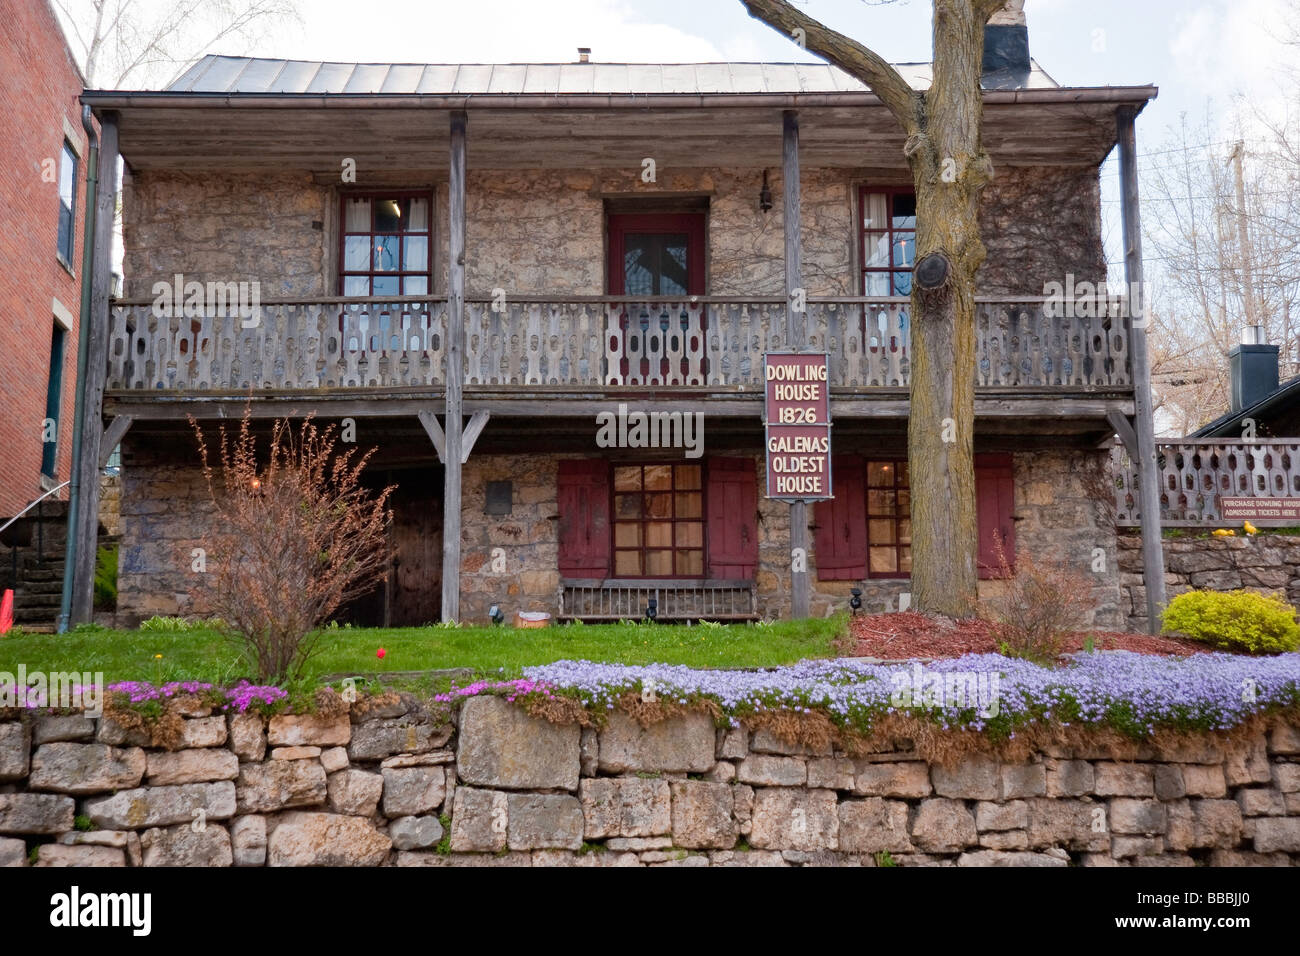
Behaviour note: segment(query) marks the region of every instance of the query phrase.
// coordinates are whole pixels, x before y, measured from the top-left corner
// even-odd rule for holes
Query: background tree
[[[975,276],[987,253],[979,235],[979,197],[992,176],[992,165],[983,148],[981,81],[985,25],[1003,6],[1018,12],[1023,0],[933,0],[931,86],[924,92],[915,91],[892,66],[872,50],[809,17],[786,0],[741,0],[749,13],[866,84],[892,114],[906,136],[904,153],[912,175],[917,203],[916,261],[912,291],[911,373],[908,452],[912,500],[912,596],[918,610],[958,616],[973,615],[977,604],[977,521],[973,459],[975,356]]]
[[[122,88],[129,84],[144,89],[163,85],[219,44],[248,45],[270,28],[298,18],[297,0],[91,0],[54,0],[81,64],[88,88]]]

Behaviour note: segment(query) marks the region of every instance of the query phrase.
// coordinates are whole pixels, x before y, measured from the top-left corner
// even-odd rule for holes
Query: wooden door
[[[441,468],[419,468],[392,472],[397,487],[391,498],[393,517],[390,533],[392,564],[387,590],[387,626],[418,626],[439,621],[441,611],[443,474]]]
[[[611,214],[608,218],[609,251],[607,265],[607,287],[610,295],[633,297],[687,297],[705,295],[705,218],[703,213],[656,213],[652,214]],[[703,312],[689,313],[664,306],[640,305],[633,303],[624,309],[621,319],[624,334],[680,334],[702,342]],[[651,375],[648,361],[643,359],[640,375]],[[626,375],[629,370],[625,356],[621,371]],[[663,376],[669,371],[666,366],[656,371]]]

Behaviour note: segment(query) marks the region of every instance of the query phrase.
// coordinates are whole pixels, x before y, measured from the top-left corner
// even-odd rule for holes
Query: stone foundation
[[[1265,593],[1281,592],[1291,604],[1300,604],[1300,537],[1262,533],[1246,537],[1239,529],[1235,537],[1208,537],[1167,538],[1163,540],[1166,596],[1171,599],[1178,594],[1193,590],[1227,591],[1244,588]],[[1132,630],[1145,630],[1147,623],[1146,593],[1141,551],[1141,537],[1137,530],[1126,528],[1119,537],[1122,609]]]
[[[219,716],[192,705],[172,750],[150,745],[148,734],[107,717],[27,715],[0,725],[0,866],[100,866],[459,866],[825,865],[1090,866],[1295,865],[1300,862],[1300,728],[1284,723],[1230,745],[1200,735],[1164,752],[1148,748],[1128,761],[1096,748],[1055,748],[1020,764],[974,755],[951,767],[928,764],[905,741],[881,742],[881,750],[860,758],[786,743],[765,730],[719,729],[699,712],[642,727],[620,710],[599,730],[547,723],[496,697],[472,698],[454,716],[460,732],[410,699],[389,699],[334,716]],[[77,815],[88,818],[94,829],[74,828]]]

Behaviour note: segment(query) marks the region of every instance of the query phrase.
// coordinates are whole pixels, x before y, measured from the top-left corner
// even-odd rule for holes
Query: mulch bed
[[[882,658],[891,660],[953,658],[969,654],[994,653],[999,649],[990,621],[976,619],[953,619],[910,612],[857,616],[850,621],[850,633],[855,642],[852,650],[846,656]],[[1077,632],[1065,641],[1063,652],[1082,651],[1088,638],[1092,638],[1094,650],[1123,650],[1146,654],[1184,656],[1213,650],[1205,645],[1177,638],[1118,632],[1093,630]]]

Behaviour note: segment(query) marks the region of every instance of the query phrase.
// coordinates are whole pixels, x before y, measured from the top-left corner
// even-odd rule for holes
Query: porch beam
[[[420,421],[430,438],[440,461],[444,463],[446,459],[445,448],[445,435],[442,427],[433,411],[423,410],[417,413]]]
[[[785,260],[785,294],[789,339],[796,352],[806,348],[806,309],[795,310],[796,298],[803,298],[807,293],[803,288],[801,272],[801,201],[798,112],[794,110],[783,110],[783,213]],[[807,571],[808,539],[807,503],[801,500],[790,502],[791,616],[796,619],[808,617],[810,612],[809,580]],[[796,553],[803,555],[803,561],[797,564],[794,558]]]
[[[99,466],[101,470],[106,466],[114,450],[126,434],[134,420],[132,415],[116,415],[104,430],[100,445]]]
[[[100,115],[100,143],[98,156],[94,235],[84,237],[83,242],[93,242],[90,313],[80,317],[80,333],[89,337],[84,381],[76,383],[83,396],[84,421],[75,475],[78,486],[75,512],[71,517],[76,546],[72,572],[69,626],[91,622],[93,611],[93,586],[97,555],[98,513],[100,498],[100,455],[103,432],[103,396],[108,364],[107,345],[110,306],[113,230],[117,198],[118,116],[116,112],[106,112]]]
[[[1149,354],[1146,333],[1146,312],[1130,319],[1130,351],[1134,384],[1134,426],[1139,478],[1139,506],[1148,628],[1149,633],[1159,633],[1161,615],[1166,602],[1158,477],[1157,451],[1155,442]],[[1135,127],[1136,111],[1132,106],[1121,106],[1116,113],[1120,160],[1121,206],[1124,241],[1125,277],[1131,303],[1135,290],[1144,290]],[[1139,291],[1138,299],[1140,303],[1146,298]]]
[[[1140,454],[1135,430],[1130,422],[1128,417],[1116,410],[1112,410],[1107,413],[1107,421],[1114,428],[1131,459],[1135,461],[1139,459]]]
[[[463,434],[463,443],[461,459],[462,465],[467,462],[477,440],[490,419],[490,411],[481,410],[474,412]]]
[[[464,110],[453,110],[450,117],[449,182],[449,266],[446,368],[445,438],[443,451],[444,483],[442,597],[441,621],[459,621],[461,553],[463,362],[466,317],[465,302],[466,260],[466,139],[467,115]]]

